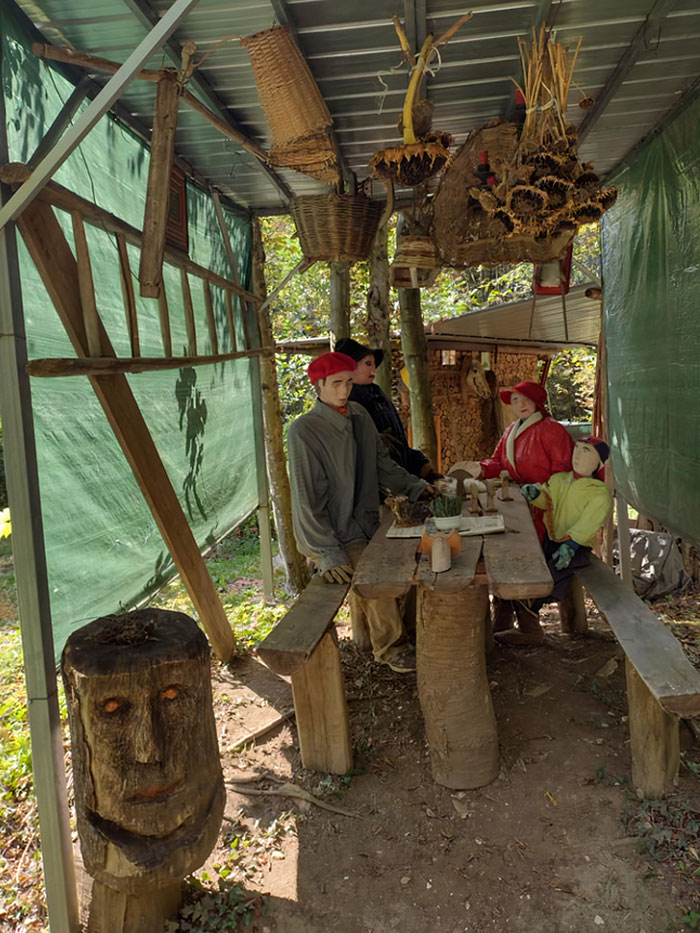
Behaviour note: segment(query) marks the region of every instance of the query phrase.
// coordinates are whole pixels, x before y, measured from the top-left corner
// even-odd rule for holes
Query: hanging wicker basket
[[[390,270],[390,281],[392,286],[404,288],[416,288],[431,287],[435,282],[442,267],[435,244],[430,236],[406,235],[398,238],[397,249]]]
[[[286,27],[278,26],[240,39],[250,56],[261,105],[271,133],[271,145],[269,156],[271,164],[288,167],[324,181],[333,181],[338,179],[337,157],[330,138],[331,116],[315,81],[302,54]]]
[[[341,262],[354,262],[367,259],[373,245],[383,211],[383,204],[362,194],[329,194],[302,196],[290,200],[290,208],[304,256],[314,260]]]

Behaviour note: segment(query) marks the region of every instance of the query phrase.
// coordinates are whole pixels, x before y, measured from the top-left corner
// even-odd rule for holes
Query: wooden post
[[[187,271],[181,268],[180,273],[185,322],[188,342],[188,353],[193,356],[197,356],[197,343],[193,304]]]
[[[351,336],[350,319],[350,264],[346,262],[340,263],[330,263],[330,326],[333,347],[338,340]]]
[[[388,231],[386,225],[380,228],[369,258],[370,286],[367,295],[367,328],[370,346],[383,349],[385,356],[376,373],[375,382],[384,391],[387,396],[391,397],[392,385],[391,347],[390,340],[390,298],[388,252]]]
[[[302,761],[304,768],[344,775],[353,765],[348,713],[338,647],[333,630],[326,633],[304,667],[291,675],[292,689]]]
[[[674,789],[680,764],[679,719],[664,710],[646,686],[630,661],[626,657],[625,664],[632,764],[632,781],[640,797],[655,799],[664,797]]]
[[[170,200],[170,181],[173,163],[175,134],[178,120],[179,90],[177,74],[165,69],[158,83],[151,141],[151,149],[143,229],[143,239],[139,272],[140,292],[143,297],[158,297],[161,288],[166,229]]]
[[[427,343],[421,313],[419,289],[407,289],[399,288],[399,296],[401,327],[401,337],[404,360],[408,371],[411,409],[412,445],[422,451],[434,465],[437,464],[437,438],[434,420],[427,351]]]
[[[80,927],[66,788],[64,755],[44,540],[30,384],[26,370],[27,350],[15,231],[14,225],[0,231],[0,395],[2,406],[5,466],[13,528],[12,538],[32,752],[32,767],[39,818],[44,881],[51,928],[56,933],[78,933]],[[0,153],[6,154],[4,99],[0,93]],[[0,203],[6,200],[2,191]]]
[[[218,657],[226,661],[231,658],[234,648],[233,633],[203,559],[143,417],[124,374],[90,377],[91,383],[153,515]],[[87,352],[87,342],[80,309],[80,295],[76,262],[52,208],[38,198],[28,206],[18,220],[19,229],[76,352],[83,357]],[[102,356],[114,356],[114,350],[100,321],[100,343]]]
[[[631,545],[630,538],[628,509],[627,504],[620,493],[616,491],[615,496],[618,536],[618,543],[620,558],[620,565],[621,577],[624,583],[631,588],[633,588],[633,580],[631,566]]]
[[[568,634],[585,634],[588,628],[583,589],[576,577],[573,576],[569,590],[559,605],[560,620],[562,631]]]
[[[435,591],[422,587],[419,591],[419,609],[417,627],[418,689],[431,754],[432,772],[435,780],[444,786],[456,789],[476,788],[489,783],[497,777],[499,766],[498,737],[485,663],[485,629],[489,615],[488,586],[472,585],[453,593]]]
[[[265,453],[280,554],[284,561],[286,577],[286,588],[291,593],[300,593],[308,583],[309,575],[305,557],[299,552],[293,532],[290,485],[286,467],[281,410],[276,362],[274,355],[261,358],[260,371],[265,438]],[[252,287],[256,295],[264,301],[267,291],[264,272],[265,257],[260,222],[256,217],[253,221],[253,252]],[[275,348],[268,307],[261,307],[258,317],[263,348]]]
[[[77,211],[73,211],[71,215],[75,246],[82,310],[88,350],[90,356],[99,356],[99,318],[96,304],[93,279],[89,254],[84,225],[81,214]]]
[[[218,339],[213,304],[213,300],[210,283],[206,280],[202,280],[203,294],[205,306],[206,321],[211,347],[211,354],[214,355],[218,354]]]
[[[159,319],[164,355],[167,357],[173,357],[172,345],[167,298],[165,283],[162,282],[160,291],[158,297]]]

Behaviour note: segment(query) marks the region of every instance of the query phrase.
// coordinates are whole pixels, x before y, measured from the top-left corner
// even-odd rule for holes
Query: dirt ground
[[[252,926],[263,933],[410,933],[506,931],[652,933],[697,928],[680,923],[690,900],[671,869],[638,853],[640,838],[630,835],[623,815],[640,806],[629,786],[630,762],[625,702],[623,654],[603,621],[589,605],[590,637],[574,639],[560,633],[555,607],[545,618],[549,644],[537,649],[496,648],[487,663],[499,732],[501,768],[496,781],[478,790],[454,792],[433,782],[414,676],[395,674],[355,650],[346,625],[338,626],[356,756],[354,776],[341,777],[305,771],[301,766],[293,718],[249,745],[237,746],[241,739],[292,707],[290,686],[252,657],[214,671],[215,702],[226,781],[238,781],[239,792],[229,788],[223,836],[205,868],[206,874],[241,881],[248,893],[267,892],[267,913]],[[279,790],[281,782],[294,782],[328,805],[357,814],[351,817],[286,797],[251,793]],[[682,767],[678,795],[700,809],[698,777]]]

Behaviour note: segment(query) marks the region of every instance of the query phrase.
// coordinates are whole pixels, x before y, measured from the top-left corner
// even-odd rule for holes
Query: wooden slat
[[[625,665],[632,764],[632,784],[644,798],[659,799],[674,791],[680,763],[680,733],[678,717],[669,713],[662,707],[648,688],[628,658],[625,658]]]
[[[386,538],[386,532],[394,519],[386,509],[387,514],[383,519],[379,528],[363,552],[353,576],[353,588],[364,598],[397,597],[406,594],[413,583],[416,569],[416,555],[419,539]]]
[[[172,346],[168,307],[166,290],[164,281],[163,280],[158,297],[159,315],[159,320],[164,353],[166,357],[172,357]]]
[[[140,292],[143,297],[158,297],[161,288],[166,229],[170,199],[170,183],[174,153],[174,144],[178,118],[179,90],[176,73],[165,72],[158,81],[150,151],[150,157],[143,228],[143,233],[139,272]]]
[[[234,647],[233,633],[201,554],[125,375],[91,376],[91,383],[135,476],[218,657],[224,660],[230,660]],[[76,262],[52,208],[40,199],[35,199],[24,210],[17,223],[30,253],[76,352],[83,357],[87,352],[86,332],[80,309],[80,296]],[[105,356],[114,356],[114,351],[105,329],[100,322],[100,351]]]
[[[617,577],[613,570],[592,555],[590,565],[577,571],[576,575],[608,622],[626,655],[648,689],[667,712],[686,717],[700,715],[700,675],[687,658],[679,642],[642,600]]]
[[[206,321],[210,340],[212,356],[218,354],[218,339],[215,320],[211,287],[208,281],[202,279],[203,292],[206,316]]]
[[[460,592],[474,583],[477,565],[481,554],[483,540],[481,536],[475,537],[465,537],[461,539],[461,551],[452,558],[452,565],[449,571],[435,574],[431,569],[431,560],[429,555],[422,555],[418,568],[416,579],[417,583],[425,588],[440,594],[451,594]]]
[[[184,312],[188,343],[188,354],[192,356],[197,356],[196,326],[195,328],[194,312],[188,276],[185,269],[181,269],[180,273]]]
[[[234,311],[233,304],[233,298],[232,293],[228,290],[224,290],[226,314],[229,328],[231,349],[234,353],[237,348],[237,342]]]
[[[85,328],[88,350],[90,354],[98,357],[100,344],[99,337],[99,316],[96,304],[94,285],[88,248],[84,225],[81,214],[77,211],[73,211],[71,215],[76,253],[78,274],[82,311]]]
[[[326,584],[317,573],[284,617],[256,649],[258,655],[269,668],[278,674],[289,675],[300,669],[308,660],[325,633],[332,624],[335,616],[345,598],[349,588],[347,584]]]
[[[123,234],[117,233],[117,239],[120,267],[120,277],[126,320],[130,341],[132,357],[140,357],[140,347],[138,329],[138,324],[133,284],[126,240]]]
[[[553,582],[546,563],[528,507],[518,488],[510,485],[511,502],[501,501],[501,489],[496,494],[496,505],[505,518],[506,533],[484,536],[483,552],[491,593],[504,599],[533,598],[549,595],[553,587]],[[486,504],[486,494],[481,494],[480,499],[482,506]]]
[[[161,371],[188,366],[210,365],[235,359],[250,358],[265,355],[269,352],[263,348],[213,355],[207,355],[172,357],[129,357],[43,358],[27,361],[27,371],[31,376],[48,378],[81,375],[102,375],[120,373],[139,373],[153,371]]]

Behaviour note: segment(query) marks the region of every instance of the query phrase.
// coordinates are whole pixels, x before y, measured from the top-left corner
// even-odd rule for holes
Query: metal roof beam
[[[199,69],[194,69],[189,83],[195,84],[206,100],[209,107],[213,110],[239,134],[249,138],[236,119]],[[124,3],[144,26],[150,29],[161,19],[148,0],[123,0]],[[273,184],[287,202],[294,196],[294,192],[279,176],[272,167],[256,159],[255,164],[267,174]],[[163,47],[168,56],[177,68],[181,68],[182,60],[182,46],[175,38],[170,37]]]
[[[655,0],[644,21],[635,34],[597,98],[595,105],[585,116],[578,128],[578,140],[580,145],[599,119],[631,71],[640,56],[648,47],[647,35],[654,30],[659,29],[664,19],[674,6],[678,0]]]
[[[64,134],[57,143],[38,164],[31,176],[9,199],[0,211],[0,230],[10,221],[17,218],[56,171],[89,133],[94,126],[108,110],[158,47],[162,45],[181,20],[200,0],[176,0],[166,13],[150,31],[77,120]]]
[[[306,60],[300,36],[285,0],[270,0],[276,18],[280,25],[287,26],[302,55]],[[357,183],[357,177],[350,167],[342,152],[333,125],[330,130],[331,141],[334,148],[340,169],[341,179],[343,174],[355,189]]]

